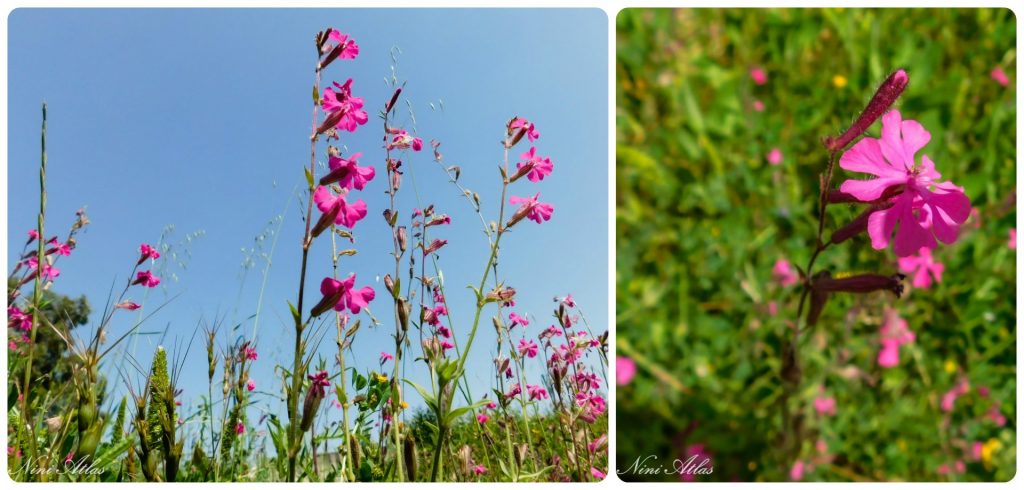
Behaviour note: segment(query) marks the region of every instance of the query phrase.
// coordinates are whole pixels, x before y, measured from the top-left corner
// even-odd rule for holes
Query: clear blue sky
[[[148,312],[170,297],[181,294],[145,325],[147,331],[170,327],[165,346],[188,341],[200,318],[225,317],[228,324],[244,321],[255,311],[263,261],[242,280],[243,251],[291,201],[273,258],[258,335],[260,357],[253,370],[260,387],[278,393],[272,369],[276,363],[290,364],[293,331],[286,303],[296,298],[302,226],[293,190],[302,184],[308,157],[315,32],[331,25],[353,36],[362,49],[356,61],[336,61],[326,72],[327,81],[355,78],[354,95],[365,97],[371,121],[354,135],[344,133],[342,143],[377,168],[378,176],[360,195],[369,205],[369,216],[356,226],[358,256],[342,260],[342,273],[357,272],[357,285],[374,285],[378,298],[370,307],[386,325],[358,333],[353,357],[361,368],[375,367],[380,351],[393,351],[391,314],[378,276],[393,269],[389,231],[380,215],[385,206],[381,124],[375,113],[390,96],[391,47],[401,48],[396,69],[416,119],[402,103],[399,121],[423,138],[441,140],[446,162],[462,166],[461,184],[480,193],[489,220],[497,216],[503,124],[515,114],[534,120],[542,134],[537,151],[553,159],[556,171],[539,185],[523,179],[514,185],[514,195],[540,195],[556,207],[552,220],[542,225],[523,221],[504,239],[500,266],[505,280],[519,291],[515,312],[532,317],[531,338],[552,322],[553,297],[573,293],[597,333],[607,330],[608,95],[607,18],[601,10],[46,10],[18,9],[9,16],[8,117],[9,128],[7,242],[9,267],[36,221],[40,102],[49,103],[48,233],[66,231],[79,207],[86,206],[92,223],[71,257],[62,260],[55,291],[70,295],[87,294],[98,317],[112,280],[123,281],[135,260],[140,242],[156,243],[167,224],[176,227],[169,239],[188,263],[165,272],[164,284],[145,299]],[[487,251],[479,221],[425,152],[403,156],[407,173],[399,204],[404,220],[412,207],[432,203],[453,217],[453,225],[433,233],[450,241],[440,254],[456,329],[464,340],[472,314],[472,293],[463,286],[479,281]],[[467,370],[478,398],[490,387],[495,334],[489,320],[484,321]],[[206,392],[205,355],[198,337],[182,378],[187,406]],[[318,282],[330,272],[330,241],[321,238],[313,247],[308,284],[313,292],[309,306],[319,299]],[[135,345],[135,355],[147,366],[157,339],[143,336]],[[135,316],[122,313],[113,324],[111,336],[127,330]],[[332,360],[335,348],[330,334],[320,352]],[[204,232],[185,247],[177,245],[189,232]],[[529,370],[532,382],[539,382],[540,358]],[[143,300],[141,288],[135,287],[131,299]],[[530,147],[521,143],[514,156]]]

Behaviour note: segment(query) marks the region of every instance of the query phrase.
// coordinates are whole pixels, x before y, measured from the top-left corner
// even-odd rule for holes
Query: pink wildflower
[[[780,283],[784,288],[795,284],[799,282],[799,276],[793,269],[790,263],[784,259],[778,259],[773,268],[773,278]]]
[[[437,251],[448,243],[448,241],[443,239],[434,239],[427,247],[423,249],[423,255],[426,256]]]
[[[388,128],[387,132],[393,135],[392,139],[386,146],[387,151],[397,149],[402,150],[410,148],[417,152],[422,150],[422,139],[411,135],[405,129]]]
[[[245,431],[245,426],[243,423],[239,422],[236,426],[235,430],[236,434],[240,435],[244,433]]]
[[[63,243],[55,246],[45,251],[46,255],[55,254],[63,256],[70,256],[71,252],[71,246],[67,243]]]
[[[350,39],[348,35],[342,33],[336,29],[329,29],[329,39],[337,43],[337,46],[341,48],[341,51],[337,58],[344,59],[354,59],[359,53],[359,47],[354,40]]]
[[[28,242],[26,243],[30,243],[35,240],[39,238],[40,235],[36,229],[32,229],[27,232],[28,238]]]
[[[478,476],[482,475],[486,473],[487,473],[487,468],[482,465],[478,464],[473,467],[474,474]]]
[[[619,385],[626,385],[630,383],[635,376],[636,372],[636,364],[631,358],[620,355],[616,357],[616,383]]]
[[[156,259],[160,258],[160,253],[153,247],[144,243],[140,245],[140,257],[137,264],[141,264],[145,261],[149,259]]]
[[[479,424],[485,424],[489,419],[488,415],[484,413],[479,413],[476,418]]]
[[[388,361],[390,361],[394,359],[393,355],[389,353],[385,352],[381,352],[380,355],[380,363],[382,364]]]
[[[525,119],[516,117],[510,125],[510,129],[517,129],[522,128],[526,133],[527,138],[531,142],[536,141],[540,136],[539,132],[535,129],[535,125],[531,122]]]
[[[538,201],[540,193],[539,192],[532,197],[527,198],[516,196],[511,196],[509,200],[510,204],[520,206],[510,219],[506,226],[511,226],[525,217],[527,217],[539,224],[550,219],[554,209],[552,205]]]
[[[765,108],[765,107],[764,103],[760,100],[756,100],[756,98],[753,102],[753,107],[754,111],[759,112],[763,112]]]
[[[52,280],[60,275],[60,271],[58,268],[54,267],[48,263],[44,263],[42,267],[42,277],[46,280]],[[29,269],[33,271],[37,271],[39,267],[39,260],[35,257],[30,257],[26,262]],[[35,277],[35,272],[30,277]]]
[[[526,385],[530,400],[541,400],[549,398],[546,389],[538,385],[532,385],[528,384]]]
[[[525,160],[517,163],[517,168],[521,172],[528,172],[526,175],[528,179],[533,182],[538,182],[543,180],[547,176],[551,174],[553,170],[553,165],[550,158],[536,155],[536,147],[531,147],[529,151],[525,152],[519,157]]]
[[[993,403],[987,413],[987,417],[992,421],[999,427],[1005,426],[1007,420],[1005,416],[1000,413],[999,407],[997,403]]]
[[[598,469],[594,467],[591,468],[591,473],[594,478],[598,480],[604,480],[606,476],[606,474]]]
[[[453,343],[448,340],[442,340],[440,344],[443,351],[446,351],[455,347]]]
[[[944,265],[934,260],[930,249],[922,246],[917,256],[912,256],[902,257],[898,259],[898,264],[901,271],[913,275],[912,285],[917,288],[925,289],[930,287],[933,278],[936,283],[941,282]]]
[[[315,203],[320,211],[325,214],[334,215],[333,221],[336,225],[340,225],[351,228],[360,220],[364,218],[367,214],[367,205],[361,198],[353,203],[348,203],[344,194],[335,196],[325,186],[319,186],[314,193],[313,198]]]
[[[33,318],[32,315],[24,312],[19,308],[13,305],[8,307],[7,311],[8,315],[8,327],[26,332],[31,331]]]
[[[778,165],[782,162],[783,158],[783,154],[779,148],[772,148],[766,157],[768,163],[774,166]]]
[[[253,347],[246,345],[243,349],[243,354],[247,360],[251,360],[254,361],[258,359],[258,353]]]
[[[511,324],[509,328],[511,329],[517,325],[521,325],[525,327],[529,325],[529,321],[521,316],[514,312],[510,312],[509,317]]]
[[[328,115],[323,124],[334,123],[335,128],[353,133],[359,125],[364,125],[368,120],[368,113],[362,109],[364,102],[363,98],[351,96],[352,79],[350,78],[343,85],[333,82],[337,90],[328,87],[324,89],[321,106]]]
[[[799,481],[803,479],[805,469],[805,465],[803,461],[797,460],[791,468],[790,473],[790,479],[794,481]]]
[[[883,115],[882,139],[864,138],[841,156],[839,165],[846,170],[874,175],[879,178],[868,180],[846,180],[839,190],[864,202],[880,200],[888,189],[904,185],[902,192],[891,199],[891,207],[876,211],[870,215],[867,228],[874,249],[879,250],[887,247],[898,223],[893,250],[897,256],[904,257],[919,251],[921,247],[936,248],[936,239],[951,245],[957,238],[958,229],[967,219],[971,211],[970,201],[961,188],[949,182],[937,182],[941,176],[935,169],[935,165],[926,155],[922,155],[920,165],[915,163],[915,154],[929,142],[931,135],[915,120],[902,121],[899,111],[893,110]]]
[[[971,451],[970,455],[973,460],[980,460],[982,457],[984,444],[981,442],[974,442],[971,446]]]
[[[493,401],[489,401],[486,406],[487,409],[491,409],[492,410],[497,408],[497,404]]]
[[[767,81],[767,77],[766,73],[761,67],[755,67],[750,70],[749,74],[751,78],[756,85],[764,85]]]
[[[1000,85],[1006,87],[1009,83],[1009,79],[1006,73],[1001,67],[997,66],[992,70],[990,74],[992,79],[996,81]]]
[[[337,182],[342,188],[362,190],[368,182],[374,178],[375,174],[375,170],[372,166],[358,167],[358,159],[362,154],[358,152],[353,154],[347,159],[340,156],[329,156],[329,163],[330,172],[320,179],[319,183],[324,186]]]
[[[256,387],[256,383],[253,379],[249,379],[246,385],[247,390],[250,392],[254,391]]]
[[[150,271],[138,271],[135,281],[133,281],[132,285],[136,285],[140,284],[150,288],[156,287],[161,282],[160,278],[156,276]]]
[[[836,400],[832,397],[819,397],[814,400],[814,406],[819,415],[823,415],[834,416],[836,413]]]
[[[1012,250],[1015,250],[1016,246],[1016,232],[1015,228],[1011,228],[1009,231],[1009,237],[1007,246]]]
[[[916,337],[914,333],[909,330],[907,321],[901,318],[896,310],[892,309],[886,309],[885,314],[885,320],[880,330],[882,349],[879,353],[877,363],[884,368],[892,368],[899,364],[899,350],[902,345],[914,342]]]
[[[141,306],[133,301],[127,300],[115,305],[115,309],[123,309],[127,310],[132,311],[138,310]]]
[[[439,324],[437,328],[438,333],[444,337],[446,338],[450,338],[452,337],[452,333],[450,329],[442,324]]]
[[[569,308],[575,308],[576,306],[574,299],[571,294],[567,294],[565,298],[561,301],[562,304]]]
[[[375,298],[375,291],[369,286],[358,289],[354,288],[355,278],[355,273],[348,276],[345,280],[339,281],[329,277],[322,280],[321,287],[323,298],[320,303],[314,307],[314,317],[332,307],[336,311],[342,311],[347,309],[356,315]]]
[[[529,358],[533,358],[537,356],[538,350],[538,346],[532,340],[520,339],[518,349],[521,356],[525,356]]]
[[[326,394],[325,388],[331,386],[331,382],[329,380],[329,376],[326,370],[323,370],[316,373],[307,375],[307,379],[311,382],[310,387],[310,391],[321,397],[325,396]]]
[[[65,459],[64,460],[64,464],[69,464],[73,461],[75,452],[72,450],[67,454]]]

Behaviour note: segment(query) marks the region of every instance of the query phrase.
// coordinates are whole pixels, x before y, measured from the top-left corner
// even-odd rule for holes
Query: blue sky
[[[407,82],[397,122],[426,140],[441,140],[446,163],[462,167],[461,184],[480,193],[488,219],[496,218],[500,187],[501,139],[506,121],[516,114],[534,121],[541,133],[537,151],[552,158],[556,170],[541,183],[516,182],[511,194],[540,196],[556,206],[552,220],[541,225],[523,221],[503,240],[500,265],[504,281],[518,290],[516,313],[531,317],[531,338],[552,322],[553,297],[573,293],[596,333],[607,331],[608,117],[607,17],[601,10],[113,10],[18,10],[9,16],[7,263],[13,264],[37,210],[40,102],[49,103],[48,233],[68,230],[77,208],[85,206],[92,222],[72,256],[61,261],[55,291],[70,295],[87,294],[98,316],[112,281],[124,281],[136,258],[140,242],[156,243],[167,225],[175,227],[168,239],[186,267],[171,264],[162,286],[144,298],[138,286],[129,295],[150,311],[169,298],[176,298],[145,324],[145,331],[169,329],[164,345],[187,342],[201,318],[223,317],[228,325],[244,321],[244,334],[250,334],[265,263],[258,260],[243,280],[242,262],[255,240],[279,214],[284,217],[265,289],[254,375],[261,387],[277,393],[272,366],[290,363],[293,331],[286,303],[296,298],[302,229],[295,189],[302,185],[308,158],[315,32],[331,25],[351,35],[362,49],[357,60],[336,61],[325,71],[325,82],[355,78],[354,94],[365,98],[371,122],[341,139],[348,152],[362,151],[361,164],[374,164],[379,174],[359,196],[369,203],[369,216],[355,227],[358,255],[341,261],[342,273],[356,272],[358,285],[374,285],[378,298],[370,307],[385,325],[360,329],[352,356],[359,367],[374,368],[380,351],[393,351],[392,318],[379,277],[393,268],[389,231],[380,214],[386,206],[381,124],[375,113],[392,93],[385,83],[395,69],[398,80]],[[431,204],[453,217],[453,224],[432,234],[450,241],[439,255],[452,307],[451,322],[464,340],[472,314],[472,293],[463,286],[479,282],[488,249],[477,217],[426,152],[401,155],[407,174],[398,202],[404,220],[412,208]],[[495,333],[488,320],[483,323],[468,366],[474,394],[479,397],[490,387]],[[198,338],[182,374],[186,403],[195,404],[206,389],[205,358]],[[321,237],[311,251],[307,306],[319,300],[318,282],[330,272],[330,242]],[[147,366],[157,337],[148,335],[133,342],[135,355]],[[128,328],[135,316],[123,314],[112,324],[113,337]],[[536,383],[542,368],[537,358],[528,375]],[[320,351],[333,360],[333,335]],[[268,235],[261,248],[268,253],[274,237]],[[511,156],[530,149],[524,139]]]

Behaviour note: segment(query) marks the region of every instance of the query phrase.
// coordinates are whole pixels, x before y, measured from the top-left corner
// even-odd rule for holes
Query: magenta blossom
[[[307,378],[310,382],[310,391],[315,393],[319,396],[322,397],[326,395],[325,388],[331,386],[331,382],[329,380],[329,376],[326,370],[323,370],[316,373],[307,375]]]
[[[26,243],[30,243],[40,237],[38,230],[34,229],[32,229],[27,232],[28,238],[28,242]]]
[[[488,415],[484,413],[479,413],[476,418],[479,424],[485,424],[489,419]]]
[[[153,247],[144,243],[140,245],[140,257],[137,264],[141,264],[149,259],[156,259],[160,258],[160,253]]]
[[[770,152],[766,156],[767,162],[772,165],[775,166],[779,165],[783,159],[783,154],[779,148],[772,148]]]
[[[127,300],[115,305],[115,309],[124,309],[129,311],[133,311],[137,310],[142,307],[133,301]]]
[[[346,159],[340,156],[329,156],[329,163],[330,172],[320,180],[320,185],[326,185],[337,182],[342,188],[362,190],[368,182],[374,178],[375,174],[375,170],[372,166],[358,167],[358,158],[363,154],[356,152]]]
[[[48,255],[56,253],[57,255],[66,256],[70,256],[71,252],[71,245],[67,243],[59,244],[54,243],[54,247],[49,249],[44,252]]]
[[[365,202],[360,199],[353,203],[348,203],[344,194],[335,196],[324,186],[319,186],[314,193],[313,198],[315,203],[320,211],[324,213],[337,213],[333,223],[350,228],[354,227],[357,222],[365,217],[367,213],[367,206]]]
[[[509,392],[504,394],[506,398],[513,398],[521,394],[522,392],[521,386],[517,383],[511,385]]]
[[[821,415],[834,416],[836,413],[836,400],[832,397],[826,397],[823,396],[815,398],[814,402],[814,407],[818,414]]]
[[[156,287],[161,282],[160,278],[156,276],[150,271],[138,271],[136,278],[133,282],[132,285],[140,284],[150,288]]]
[[[246,385],[247,390],[250,392],[254,391],[256,387],[256,383],[253,379],[249,379]]]
[[[256,350],[252,347],[246,344],[242,349],[244,357],[248,360],[254,361],[258,359],[258,354]]]
[[[321,286],[321,292],[324,297],[318,305],[314,307],[314,311],[326,310],[332,302],[333,309],[340,312],[347,309],[356,315],[375,298],[375,292],[371,287],[367,286],[360,289],[354,289],[355,273],[348,276],[345,280],[339,281],[329,277],[323,279]]]
[[[992,70],[990,74],[992,79],[996,81],[1000,86],[1006,87],[1009,83],[1009,79],[1006,73],[1002,68],[997,66]]]
[[[473,471],[476,476],[479,476],[484,474],[487,473],[487,468],[482,465],[478,464],[473,467]]]
[[[240,422],[236,424],[235,432],[239,435],[243,434],[245,431],[245,425]]]
[[[631,358],[620,355],[616,357],[616,383],[619,385],[628,385],[636,375],[637,368],[635,362]]]
[[[784,288],[795,284],[799,282],[799,276],[793,269],[790,263],[784,259],[778,259],[775,264],[772,271],[774,279],[780,283]]]
[[[493,410],[497,408],[497,404],[493,401],[489,401],[486,406],[487,409],[489,409]]]
[[[54,267],[48,263],[44,263],[42,267],[42,277],[46,280],[51,280],[51,281],[60,275],[60,271],[58,268]],[[37,271],[39,267],[39,260],[35,257],[31,257],[25,262],[30,270]],[[34,278],[37,273],[34,272],[30,277]]]
[[[411,148],[414,151],[421,151],[423,143],[421,138],[411,136],[405,129],[389,128],[386,131],[393,136],[391,141],[386,146],[387,151],[397,149],[402,150]]]
[[[516,223],[525,216],[539,224],[550,219],[554,209],[552,205],[538,201],[540,193],[539,192],[532,197],[527,198],[516,196],[511,196],[509,200],[510,204],[520,206],[509,221],[508,227]]]
[[[7,311],[8,315],[8,327],[26,332],[31,331],[33,318],[31,314],[26,313],[14,305],[8,307]]]
[[[448,243],[448,241],[443,239],[435,239],[423,249],[423,255],[426,256],[437,251],[438,250]]]
[[[511,329],[517,325],[521,325],[525,327],[529,325],[529,321],[521,316],[514,312],[510,312],[509,317],[511,324],[509,328]]]
[[[393,355],[389,353],[385,352],[381,352],[380,355],[380,363],[383,364],[388,361],[390,361],[394,359]]]
[[[868,222],[868,234],[876,251],[886,248],[898,223],[893,249],[897,256],[904,257],[919,251],[921,247],[936,248],[936,238],[949,245],[957,239],[959,228],[967,219],[971,211],[970,201],[962,189],[950,182],[938,182],[940,175],[927,155],[922,155],[919,166],[915,161],[917,152],[929,142],[931,135],[917,121],[901,119],[899,111],[893,110],[883,115],[882,139],[864,138],[840,157],[840,166],[846,170],[874,175],[879,178],[868,180],[846,180],[839,189],[865,203],[882,199],[887,190],[902,185],[904,190],[890,200],[891,206],[871,213]]]
[[[1011,250],[1015,250],[1016,246],[1016,232],[1015,228],[1010,228],[1008,235],[1009,237],[1007,245]]]
[[[333,121],[336,129],[354,132],[359,125],[364,125],[368,120],[368,113],[362,109],[364,102],[363,98],[351,96],[352,79],[350,78],[342,85],[335,82],[333,84],[337,90],[327,87],[324,91],[320,106],[329,114],[324,122]]]
[[[892,368],[899,364],[899,356],[900,346],[914,342],[916,337],[914,333],[909,330],[907,321],[901,318],[896,310],[892,309],[887,309],[885,313],[885,321],[880,330],[882,348],[879,353],[877,361],[879,365],[884,368]]]
[[[766,73],[761,67],[755,67],[750,70],[749,75],[756,85],[764,85],[767,81],[767,77]]]
[[[329,29],[329,39],[341,47],[341,52],[338,58],[343,59],[354,59],[359,53],[359,47],[354,40],[350,39],[348,35],[342,33],[336,29]],[[327,51],[333,51],[333,49]]]
[[[570,308],[575,308],[576,304],[571,294],[567,294],[565,298],[561,300],[562,304]]]
[[[598,480],[604,480],[606,477],[606,473],[600,470],[595,467],[591,467],[591,473],[594,478]]]
[[[538,345],[531,340],[520,339],[518,349],[521,356],[525,356],[529,358],[533,358],[537,356],[538,352]]]
[[[902,257],[898,259],[898,264],[901,271],[913,275],[912,285],[917,288],[925,289],[930,287],[933,278],[936,283],[941,282],[944,265],[934,260],[930,249],[922,247],[917,256],[912,256]]]
[[[451,330],[447,327],[442,324],[438,324],[437,329],[438,333],[442,335],[443,337],[447,338],[451,338],[452,334]]]
[[[553,170],[553,165],[550,158],[536,155],[536,148],[531,146],[530,150],[521,154],[520,157],[525,160],[517,163],[517,168],[521,171],[528,166],[527,179],[533,182],[538,182],[543,180],[547,176],[551,174]]]
[[[443,351],[446,351],[455,347],[453,343],[448,340],[442,340],[440,344]]]
[[[794,481],[798,481],[802,480],[804,475],[805,469],[805,462],[798,460],[793,465],[790,470],[790,479]]]
[[[542,387],[538,385],[532,385],[528,384],[526,385],[530,400],[543,400],[548,398],[548,394],[546,390]]]
[[[527,138],[531,142],[536,141],[540,136],[539,132],[535,129],[535,125],[531,122],[525,119],[516,117],[510,125],[510,129],[517,129],[522,128],[526,133]]]

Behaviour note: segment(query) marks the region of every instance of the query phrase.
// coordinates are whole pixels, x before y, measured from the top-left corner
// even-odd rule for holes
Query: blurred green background
[[[712,460],[714,473],[694,480],[788,481],[796,461],[806,463],[800,479],[831,481],[1007,481],[1016,473],[1016,378],[1015,251],[1008,247],[1009,230],[1015,227],[1016,31],[1014,13],[1005,9],[833,9],[825,10],[697,9],[675,10],[627,9],[617,16],[617,355],[635,361],[638,374],[617,390],[617,458],[621,479],[678,481],[679,476],[622,473],[639,457],[654,455],[664,464],[701,445]],[[905,119],[918,119],[933,136],[922,152],[932,158],[943,178],[964,187],[976,210],[954,245],[940,245],[933,255],[947,267],[942,282],[927,289],[912,289],[899,300],[885,294],[835,296],[799,348],[804,377],[789,405],[802,414],[803,432],[798,457],[780,454],[780,345],[795,315],[799,287],[781,287],[771,277],[776,259],[806,265],[816,228],[815,202],[827,155],[819,139],[842,131],[854,120],[884,78],[898,67],[907,70],[911,83],[897,104]],[[874,251],[865,235],[824,252],[815,270],[892,273],[898,269],[892,250]],[[883,370],[877,364],[883,308],[893,306],[916,335],[916,342],[902,346],[899,366]],[[972,388],[947,413],[940,408],[942,396],[964,379]],[[856,209],[830,205],[826,231],[850,220]],[[835,416],[819,416],[812,405],[822,390],[837,401]],[[772,166],[765,157],[774,147],[782,151],[782,163]],[[991,74],[996,67],[1008,74],[1009,84],[1003,87]],[[749,72],[762,68],[768,81],[756,85]],[[837,168],[834,185],[855,175]],[[1002,426],[988,413],[994,409],[1007,418]],[[877,138],[880,122],[868,133]]]

